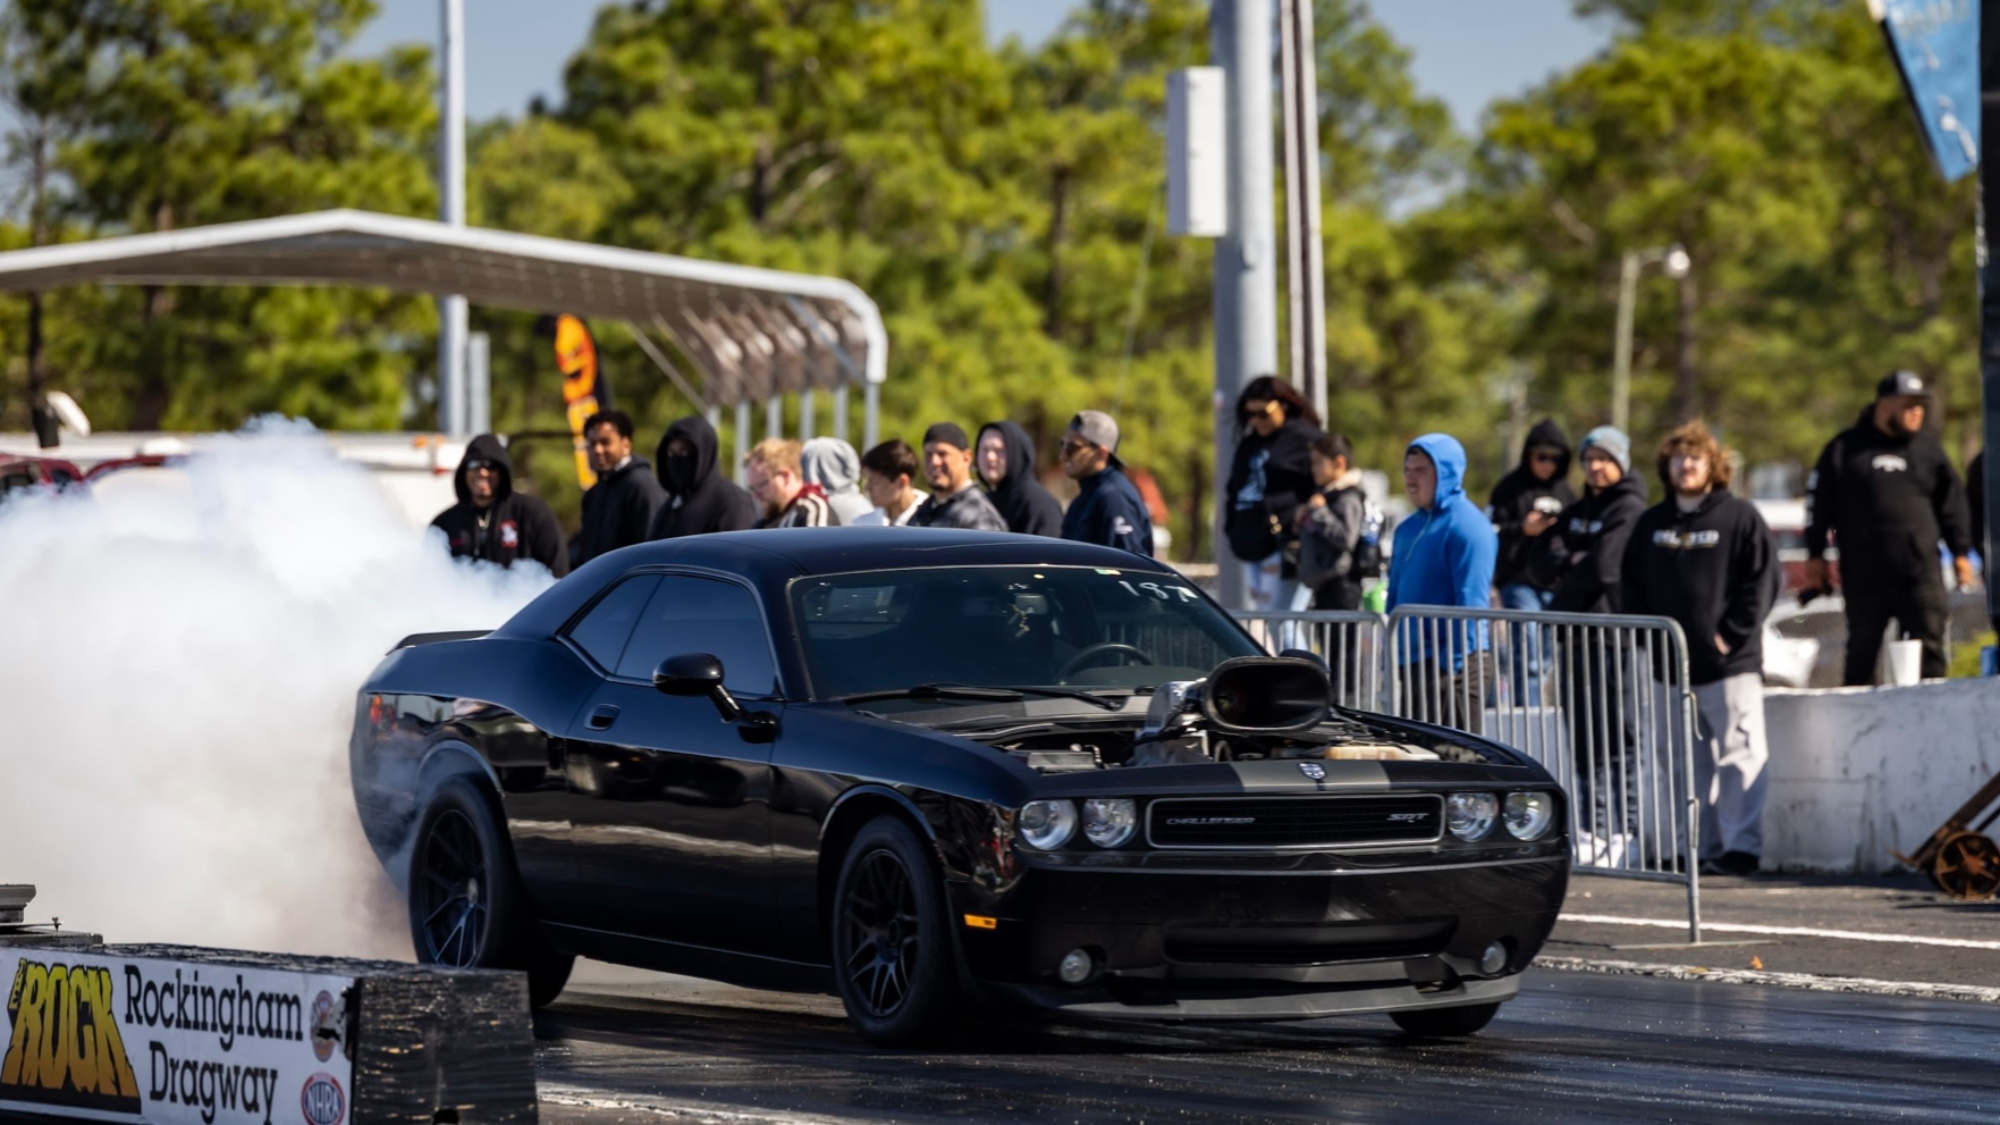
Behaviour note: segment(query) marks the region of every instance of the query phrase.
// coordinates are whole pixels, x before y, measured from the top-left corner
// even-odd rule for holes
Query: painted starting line
[[[1703,932],[1736,933],[1764,936],[1806,937],[1877,943],[1991,950],[2000,950],[2000,941],[1886,934],[1856,931],[1702,921]],[[1665,920],[1607,915],[1562,913],[1558,920],[1583,924],[1640,926],[1674,929],[1686,929],[1686,920]]]

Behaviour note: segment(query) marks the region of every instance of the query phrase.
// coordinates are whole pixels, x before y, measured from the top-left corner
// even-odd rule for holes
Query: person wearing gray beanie
[[[1583,438],[1579,450],[1579,457],[1594,447],[1611,457],[1619,467],[1622,476],[1631,472],[1630,457],[1630,439],[1624,432],[1609,424],[1591,429]]]
[[[1593,706],[1569,709],[1571,744],[1578,761],[1572,798],[1586,827],[1575,839],[1579,865],[1621,867],[1635,854],[1627,828],[1641,823],[1637,773],[1634,767],[1636,719],[1628,694],[1641,675],[1631,643],[1577,629],[1561,648],[1562,680],[1575,699],[1595,701]],[[1614,426],[1600,426],[1586,433],[1578,449],[1585,480],[1585,494],[1559,514],[1554,525],[1542,530],[1541,580],[1554,586],[1549,608],[1554,612],[1612,614],[1620,613],[1622,570],[1628,540],[1648,504],[1644,477],[1630,473],[1630,439]]]

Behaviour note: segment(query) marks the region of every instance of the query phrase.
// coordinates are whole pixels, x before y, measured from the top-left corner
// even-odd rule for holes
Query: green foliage
[[[1323,175],[1331,426],[1349,434],[1364,466],[1393,469],[1407,440],[1430,429],[1458,433],[1472,454],[1475,493],[1510,463],[1524,425],[1549,413],[1576,431],[1605,419],[1620,256],[1679,241],[1696,263],[1684,284],[1648,269],[1638,287],[1632,430],[1641,450],[1681,415],[1702,413],[1754,462],[1809,458],[1890,365],[1914,366],[1943,387],[1947,442],[1969,453],[1975,416],[1970,183],[1943,186],[1928,160],[1875,27],[1849,0],[1576,0],[1577,11],[1616,30],[1608,50],[1489,112],[1475,141],[1459,138],[1363,0],[1314,0]],[[1205,554],[1212,418],[1211,244],[1163,234],[1165,74],[1207,60],[1206,0],[1087,0],[1045,44],[986,43],[978,0],[628,0],[603,6],[550,106],[473,128],[470,209],[479,225],[851,278],[882,305],[891,337],[884,431],[909,437],[936,419],[1022,421],[1045,452],[1076,409],[1111,408],[1125,425],[1127,459],[1160,479],[1181,555]],[[371,0],[11,0],[0,20],[0,95],[14,112],[5,155],[13,180],[31,183],[0,246],[189,226],[346,204],[414,215],[434,210],[432,74],[421,48],[357,59],[342,50],[375,9]],[[268,409],[348,428],[429,424],[414,392],[432,372],[432,302],[369,292],[192,287],[173,290],[76,288],[47,293],[41,369],[108,426],[228,427]],[[564,428],[550,345],[526,314],[474,309],[493,342],[495,426],[510,432]],[[691,408],[617,324],[594,324],[614,395],[652,437]],[[568,514],[577,500],[566,443],[528,441],[519,450],[525,473]],[[18,420],[25,369],[26,299],[0,295],[7,409]]]

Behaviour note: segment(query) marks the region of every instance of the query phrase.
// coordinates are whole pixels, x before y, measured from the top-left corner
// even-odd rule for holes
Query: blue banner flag
[[[1879,0],[1884,30],[1937,165],[1947,182],[1957,180],[1977,168],[1980,148],[1979,7],[1973,0]]]

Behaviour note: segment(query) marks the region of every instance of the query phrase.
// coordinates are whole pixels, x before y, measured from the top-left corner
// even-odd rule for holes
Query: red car
[[[47,487],[62,489],[81,486],[87,477],[73,462],[57,458],[13,454],[0,452],[0,500],[20,489]]]

